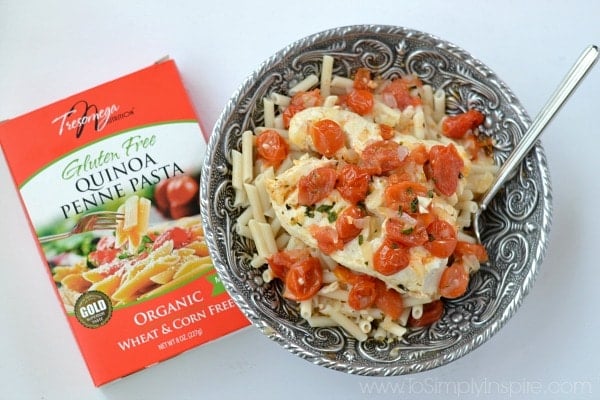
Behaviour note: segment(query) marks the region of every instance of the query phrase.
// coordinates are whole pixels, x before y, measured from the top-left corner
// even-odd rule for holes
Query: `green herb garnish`
[[[410,204],[410,208],[412,213],[416,213],[418,210],[418,198],[415,197],[411,202]]]

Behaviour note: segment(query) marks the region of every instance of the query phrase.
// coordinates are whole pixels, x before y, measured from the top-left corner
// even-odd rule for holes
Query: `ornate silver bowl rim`
[[[378,25],[359,25],[330,29],[299,40],[279,51],[260,65],[242,84],[227,103],[212,132],[202,170],[201,187],[201,209],[207,242],[216,268],[226,288],[241,310],[256,327],[287,350],[312,363],[345,372],[363,375],[388,376],[418,372],[441,366],[459,358],[484,343],[504,325],[516,311],[532,286],[546,252],[552,216],[552,200],[549,174],[543,148],[538,144],[522,163],[520,170],[496,197],[484,215],[482,239],[491,258],[472,278],[467,292],[462,298],[445,302],[445,313],[442,319],[430,327],[412,330],[401,340],[390,342],[357,342],[340,328],[312,328],[301,319],[295,305],[282,298],[280,284],[262,282],[261,271],[249,266],[253,244],[235,233],[235,220],[243,210],[234,207],[234,193],[231,183],[231,149],[240,148],[242,132],[262,124],[262,97],[272,91],[285,92],[292,84],[310,73],[318,73],[323,54],[335,57],[335,74],[349,76],[359,66],[365,66],[387,79],[402,73],[415,73],[425,82],[446,90],[448,112],[456,112],[475,107],[487,114],[483,132],[495,139],[495,157],[498,164],[505,160],[530,123],[529,117],[512,92],[486,65],[455,45],[429,34],[401,27]]]

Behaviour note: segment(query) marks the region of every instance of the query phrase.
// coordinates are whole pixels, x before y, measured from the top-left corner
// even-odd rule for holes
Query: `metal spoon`
[[[535,118],[521,140],[516,146],[513,151],[501,167],[493,184],[481,198],[477,212],[473,215],[473,230],[479,243],[481,243],[479,220],[482,214],[487,208],[497,193],[513,176],[521,162],[533,147],[540,136],[544,129],[567,99],[572,93],[576,87],[597,60],[598,56],[598,46],[592,45],[585,49],[559,85],[553,94]]]

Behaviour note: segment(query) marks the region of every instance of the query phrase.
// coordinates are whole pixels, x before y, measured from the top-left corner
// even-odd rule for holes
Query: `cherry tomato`
[[[421,213],[411,216],[417,220],[417,224],[426,228],[427,227],[433,222],[437,220],[437,216],[432,212],[427,212],[429,213]],[[428,238],[429,240],[429,235]]]
[[[444,306],[441,300],[437,300],[423,305],[423,313],[420,319],[416,319],[411,316],[409,317],[408,324],[411,327],[421,327],[428,326],[439,320],[442,316],[444,311]]]
[[[355,205],[351,205],[342,212],[338,217],[336,221],[336,229],[340,240],[345,243],[350,241],[359,235],[363,227],[357,226],[359,221],[363,221],[366,215],[363,209]]]
[[[421,83],[417,81],[414,83],[401,78],[399,79],[395,79],[382,90],[382,94],[391,94],[395,100],[395,104],[396,108],[402,110],[409,106],[416,106],[422,103],[420,98],[411,96],[410,91],[410,87],[413,85],[418,85]]]
[[[338,123],[329,119],[323,119],[311,124],[309,130],[314,146],[319,153],[327,157],[331,157],[344,146],[345,140],[344,132]]]
[[[355,284],[353,284],[349,292],[348,299],[348,303],[350,307],[356,310],[362,310],[371,307],[377,299],[378,293],[377,287],[374,279],[370,279],[366,277],[358,280]]]
[[[339,281],[352,285],[356,284],[358,282],[365,277],[367,277],[366,275],[358,274],[347,268],[340,265],[337,265],[333,270],[334,274]]]
[[[464,242],[465,241],[458,241],[455,248],[454,253],[457,257],[461,257],[464,255],[473,255],[477,258],[479,262],[484,262],[488,261],[488,255],[485,247],[480,244]]]
[[[323,275],[321,263],[318,258],[312,256],[303,259],[293,264],[290,268],[286,275],[285,284],[284,297],[294,300],[299,301],[307,300],[313,297],[320,289],[323,283]]]
[[[474,109],[473,109],[466,112],[445,118],[442,124],[442,132],[445,136],[456,139],[462,138],[469,130],[472,130],[483,123],[485,119],[484,115],[480,112]]]
[[[169,217],[169,201],[166,194],[167,190],[167,186],[169,181],[168,179],[162,180],[155,186],[154,196],[154,200],[157,208],[161,213],[167,217]]]
[[[317,241],[318,248],[325,254],[329,255],[330,254],[337,250],[341,250],[344,246],[344,242],[340,239],[336,229],[330,226],[321,226],[311,225],[310,228],[310,233]]]
[[[318,106],[322,105],[323,101],[319,89],[315,89],[311,91],[304,91],[296,93],[291,99],[288,107],[284,110],[283,115],[283,120],[285,129],[289,128],[290,121],[295,114],[307,108],[312,107]]]
[[[294,95],[291,100],[291,104],[297,105],[301,105],[305,108],[314,107],[319,106],[323,104],[323,99],[320,93],[320,89],[315,89],[305,92],[300,92]]]
[[[290,122],[294,115],[301,111],[305,109],[305,107],[301,105],[298,105],[290,104],[284,111],[282,115],[284,125],[285,129],[288,129],[290,125]]]
[[[469,281],[469,276],[462,262],[457,261],[445,269],[444,270],[441,276],[439,284],[439,291],[441,296],[446,298],[453,299],[461,296],[466,292]]]
[[[372,143],[366,146],[361,155],[361,159],[359,165],[368,173],[374,175],[380,175],[398,168],[408,153],[406,148],[391,140],[380,140]]]
[[[285,139],[280,134],[274,130],[265,130],[256,138],[256,148],[259,157],[264,160],[265,164],[277,168],[289,153],[289,146]]]
[[[386,221],[385,228],[386,237],[393,241],[401,244],[407,247],[413,247],[423,245],[428,239],[428,235],[424,226],[419,225],[408,227],[398,219],[394,218],[391,218]]]
[[[342,197],[346,200],[352,203],[357,203],[365,199],[369,189],[370,175],[357,166],[350,164],[346,164],[338,170],[337,177],[336,188]]]
[[[418,196],[426,197],[428,191],[426,187],[416,182],[406,181],[402,182],[396,183],[387,186],[384,192],[384,203],[389,208],[403,212],[412,213],[418,213]]]
[[[400,271],[409,265],[410,259],[408,249],[404,246],[386,239],[384,239],[383,244],[373,253],[374,270],[386,276],[392,275]]]
[[[288,250],[277,252],[267,259],[270,268],[276,277],[280,279],[285,280],[288,271],[292,265],[301,260],[310,257],[310,252],[306,249],[294,249]]]
[[[174,227],[160,234],[154,241],[153,245],[153,249],[156,249],[162,245],[169,240],[172,240],[174,249],[180,248],[192,242],[192,236],[191,232],[185,229],[178,227]]]
[[[455,250],[457,243],[457,237],[455,228],[449,223],[443,220],[435,220],[429,224],[426,228],[429,240],[423,245],[433,256],[441,258],[449,257]]]
[[[305,205],[310,206],[327,197],[332,190],[334,189],[337,177],[336,169],[329,167],[321,167],[313,170],[299,179],[298,188],[298,201],[300,205]]]
[[[394,128],[388,125],[384,124],[379,124],[380,132],[382,139],[387,140],[391,139],[395,136]]]
[[[380,309],[385,315],[389,316],[392,320],[396,320],[402,314],[403,308],[403,303],[401,295],[395,290],[386,288],[384,283],[382,282],[379,288],[379,293],[376,299],[375,304],[376,308]]]
[[[417,164],[421,165],[425,164],[429,157],[428,151],[427,150],[425,146],[421,144],[420,144],[411,150],[407,158]]]
[[[98,249],[89,253],[88,256],[88,261],[92,263],[93,265],[98,266],[112,262],[116,258],[119,253],[119,250],[114,248],[106,248],[104,249]]]
[[[194,199],[198,194],[199,186],[196,180],[187,175],[180,175],[169,178],[166,189],[166,195],[169,201],[169,206],[178,206],[186,204],[194,200]]]
[[[177,219],[196,214],[199,212],[199,202],[190,202],[186,204],[176,205],[171,205],[169,208],[169,216],[173,219]]]
[[[353,89],[347,96],[345,100],[346,104],[350,110],[360,115],[364,115],[368,114],[372,111],[374,103],[374,96],[370,91],[361,89]]]
[[[436,188],[440,193],[446,196],[450,196],[455,192],[458,185],[459,175],[464,166],[464,162],[453,144],[449,144],[448,146],[436,145],[430,148],[429,152],[430,166],[430,177],[433,181]]]
[[[364,90],[368,90],[369,88],[369,84],[371,80],[371,73],[369,69],[365,68],[359,68],[356,73],[355,76],[353,84],[354,89]]]

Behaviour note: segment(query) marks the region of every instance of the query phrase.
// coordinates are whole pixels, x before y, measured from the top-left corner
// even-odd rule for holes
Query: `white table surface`
[[[597,200],[600,196],[600,133],[595,121],[600,112],[600,67],[595,68],[547,129],[543,140],[553,184],[554,214],[550,247],[535,285],[516,315],[488,342],[461,359],[446,366],[420,374],[393,378],[370,378],[348,375],[312,365],[286,351],[251,327],[99,389],[92,384],[35,247],[3,157],[0,156],[0,309],[0,399],[217,399],[262,398],[313,399],[456,398],[600,398],[598,291],[600,277],[598,230],[600,222]],[[167,54],[176,59],[191,98],[207,129],[211,129],[228,98],[245,77],[263,60],[292,41],[328,28],[352,24],[373,23],[401,25],[431,33],[462,46],[491,67],[513,90],[532,117],[536,114],[583,48],[590,43],[600,44],[600,3],[589,1],[336,1],[152,1],[84,1],[0,0],[0,120],[13,117],[141,68]]]

